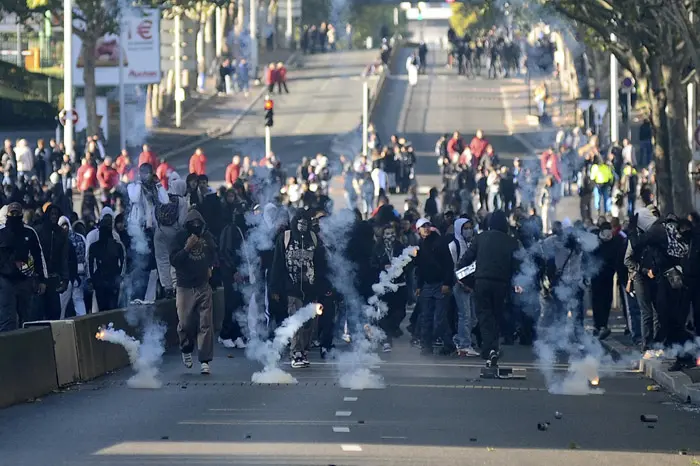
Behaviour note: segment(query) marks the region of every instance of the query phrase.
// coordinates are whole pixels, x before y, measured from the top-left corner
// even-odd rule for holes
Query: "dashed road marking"
[[[347,417],[351,416],[352,412],[353,411],[336,411],[335,414],[336,417]]]
[[[362,447],[359,445],[341,445],[341,447],[342,451],[347,452],[362,452]]]
[[[358,397],[344,397],[344,402],[356,402],[358,399]]]
[[[337,426],[333,426],[332,429],[334,433],[348,433],[350,432],[350,428],[349,427]]]

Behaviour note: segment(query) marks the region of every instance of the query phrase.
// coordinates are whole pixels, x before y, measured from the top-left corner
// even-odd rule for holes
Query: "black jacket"
[[[476,236],[460,261],[460,268],[476,261],[476,270],[474,274],[475,280],[490,280],[510,283],[520,267],[515,254],[521,247],[519,241],[507,233],[508,229],[507,219],[502,211],[496,211],[489,217],[489,230],[483,232]]]
[[[221,234],[219,242],[219,258],[222,271],[230,281],[232,274],[239,270],[243,258],[242,254],[245,253],[241,249],[245,239],[245,233],[239,224],[235,223],[229,223],[224,228]]]
[[[58,207],[51,205],[43,215],[41,224],[37,228],[36,232],[38,236],[44,256],[49,276],[56,276],[61,281],[68,281],[70,277],[69,270],[69,249],[70,245],[67,233],[59,226],[50,222],[50,213],[51,209],[58,209]]]
[[[451,287],[454,283],[454,267],[449,249],[448,243],[438,232],[432,232],[429,236],[421,241],[419,250],[414,261],[417,271],[417,288],[422,288],[424,284],[433,285],[438,284]]]
[[[34,229],[23,224],[16,230],[6,225],[0,228],[0,276],[14,282],[21,282],[31,278],[35,278],[42,283],[46,281],[48,274],[38,235]],[[27,264],[21,271],[15,263]]]
[[[345,257],[354,265],[356,271],[355,282],[356,289],[365,300],[373,295],[372,286],[375,282],[375,277],[372,265],[372,255],[375,243],[373,227],[370,222],[364,221],[360,221],[354,224],[347,246],[345,253]]]
[[[277,240],[274,253],[271,274],[271,293],[280,296],[296,297],[307,303],[313,302],[320,296],[329,290],[327,279],[327,266],[324,248],[316,234],[309,231],[303,234],[297,230],[297,216],[291,221],[291,229],[282,233]]]
[[[211,270],[217,261],[217,247],[213,236],[206,228],[205,222],[205,228],[200,237],[200,243],[189,251],[184,250],[187,240],[190,235],[186,228],[176,236],[170,255],[170,259],[172,266],[176,269],[177,286],[184,288],[196,288],[208,283],[211,274]],[[204,221],[201,214],[194,208],[187,214],[185,225],[196,220]]]
[[[115,240],[111,228],[100,229],[99,239],[90,245],[88,254],[89,260],[88,267],[91,281],[96,285],[100,286],[116,286],[118,279],[124,270],[124,265],[126,258],[124,246]]]
[[[381,272],[386,270],[386,267],[390,265],[393,258],[400,256],[402,254],[404,247],[397,239],[393,244],[390,251],[388,251],[383,242],[379,241],[375,244],[374,251],[372,255],[372,262],[373,274],[376,282]],[[406,274],[410,264],[397,279],[393,280],[393,283],[406,283]]]

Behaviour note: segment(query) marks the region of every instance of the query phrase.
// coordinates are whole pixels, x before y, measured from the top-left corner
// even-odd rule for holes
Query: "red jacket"
[[[155,171],[160,163],[155,153],[151,151],[146,151],[148,152],[143,152],[139,155],[139,159],[138,164],[139,167],[145,163],[150,163]]]
[[[193,154],[190,159],[189,164],[189,173],[194,173],[198,175],[202,175],[206,174],[206,165],[207,159],[204,154],[199,155]]]
[[[287,71],[286,67],[283,66],[283,67],[277,69],[277,75],[280,82],[286,82]]]
[[[462,138],[455,139],[451,138],[448,142],[446,147],[448,155],[452,156],[453,152],[461,155],[465,148],[465,144]]]
[[[561,176],[559,168],[559,161],[558,157],[553,151],[548,150],[542,153],[541,160],[541,167],[543,175],[550,175],[554,177],[557,182],[561,182]]]
[[[164,189],[168,190],[168,176],[175,170],[166,162],[162,162],[158,167],[155,172],[155,173]]]
[[[97,184],[96,169],[92,164],[88,163],[80,166],[77,172],[77,176],[78,190],[82,192],[86,191],[89,187],[96,188]]]
[[[98,166],[97,171],[97,180],[101,189],[109,191],[116,187],[119,183],[119,174],[116,169],[112,166],[108,166],[103,163]]]
[[[227,166],[225,174],[225,182],[228,184],[233,185],[238,179],[240,175],[241,168],[240,164],[231,163]]]
[[[470,143],[469,148],[472,155],[478,159],[480,159],[489,143],[485,138],[480,139],[475,136]]]
[[[276,69],[273,69],[267,68],[265,72],[265,81],[267,85],[274,84],[278,82],[278,77],[279,77],[278,73]]]
[[[130,161],[129,157],[124,155],[119,155],[115,161],[114,166],[116,170],[120,176],[124,175],[130,167]]]

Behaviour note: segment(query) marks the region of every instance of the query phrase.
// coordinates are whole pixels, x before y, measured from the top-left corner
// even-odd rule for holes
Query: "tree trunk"
[[[668,93],[668,108],[667,113],[670,129],[670,166],[674,212],[678,215],[686,215],[692,211],[690,180],[688,176],[688,166],[692,159],[692,153],[687,141],[687,128],[685,119],[687,108],[686,93],[681,81],[680,68],[671,62],[664,70]]]
[[[99,133],[99,126],[96,108],[96,103],[97,91],[95,73],[95,62],[94,51],[96,46],[97,38],[87,36],[81,38],[82,42],[82,54],[84,61],[83,75],[84,85],[84,98],[87,115],[84,116],[87,122],[87,136],[94,135]]]
[[[654,152],[654,158],[656,170],[656,199],[661,213],[665,215],[674,211],[671,175],[670,171],[669,148],[669,120],[666,114],[667,99],[666,92],[662,86],[662,77],[660,57],[651,56],[649,60],[650,64],[650,86],[648,94],[651,110],[651,116],[655,131]]]

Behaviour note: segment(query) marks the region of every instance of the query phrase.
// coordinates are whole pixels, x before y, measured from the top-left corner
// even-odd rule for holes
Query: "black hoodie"
[[[489,217],[489,230],[483,232],[476,236],[460,261],[459,269],[476,261],[475,280],[490,280],[510,283],[517,272],[519,265],[514,255],[521,248],[518,240],[508,234],[508,222],[505,213],[499,210],[492,213]]]
[[[16,225],[12,225],[13,220],[0,227],[0,276],[16,283],[35,277],[39,282],[44,283],[48,275],[44,258],[39,238],[35,230],[21,222],[21,217],[17,217]],[[16,263],[22,264],[22,271],[17,267]]]
[[[177,288],[196,288],[208,283],[212,270],[217,260],[217,247],[214,238],[206,228],[206,224],[202,216],[196,209],[191,209],[187,215],[184,230],[178,233],[173,244],[170,255],[171,265],[176,268]],[[199,236],[200,242],[188,251],[184,249],[190,234],[188,230],[189,225],[196,220],[202,221],[203,230]]]
[[[36,231],[39,238],[46,264],[49,276],[55,276],[61,281],[69,281],[69,241],[67,233],[57,224],[53,224],[50,219],[52,210],[57,210],[60,218],[60,209],[54,205],[49,205],[46,210]]]
[[[297,230],[297,222],[303,214],[298,212],[291,221],[290,229],[282,233],[277,240],[273,259],[272,268],[271,293],[280,296],[286,296],[299,298],[305,303],[312,302],[329,289],[326,279],[327,275],[327,265],[323,246],[316,234],[311,231],[311,221],[309,221],[309,230],[303,234]]]
[[[451,254],[449,250],[449,244],[438,232],[434,231],[426,238],[421,240],[418,252],[414,262],[417,269],[417,287],[420,289],[425,284],[433,285],[438,284],[451,287],[454,283],[454,267]]]

